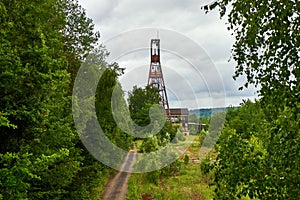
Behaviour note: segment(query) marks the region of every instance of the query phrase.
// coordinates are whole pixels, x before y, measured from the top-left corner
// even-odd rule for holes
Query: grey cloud
[[[226,103],[234,105],[238,104],[243,96],[248,97],[256,97],[253,94],[254,88],[247,91],[240,92],[236,89],[242,84],[243,80],[233,81],[232,77],[234,70],[235,62],[229,63],[227,61],[230,56],[230,50],[233,43],[233,39],[227,30],[224,20],[220,20],[218,12],[214,11],[206,15],[200,7],[205,4],[211,2],[211,0],[197,1],[199,0],[166,0],[162,1],[156,0],[117,0],[113,1],[109,0],[79,0],[86,9],[89,16],[93,18],[97,28],[100,32],[102,36],[101,40],[111,54],[109,58],[110,61],[117,61],[121,67],[126,67],[125,75],[120,78],[120,81],[123,85],[123,89],[127,90],[131,90],[133,85],[143,86],[147,83],[148,73],[150,63],[149,52],[150,39],[155,38],[157,34],[157,30],[160,30],[159,35],[162,51],[161,60],[170,102],[173,106],[180,105],[196,108],[199,102],[201,107],[209,107],[223,104],[222,95],[226,97]]]
[[[120,1],[121,0],[81,0],[79,1],[82,6],[87,9],[87,13],[89,17],[91,17],[96,24],[102,22],[108,18],[110,18],[111,15],[113,15],[115,8],[119,5]]]

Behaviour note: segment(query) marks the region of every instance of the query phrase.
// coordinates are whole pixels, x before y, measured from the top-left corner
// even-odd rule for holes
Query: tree
[[[236,40],[232,51],[233,57],[237,62],[234,78],[245,75],[248,81],[243,85],[246,87],[250,84],[254,84],[261,87],[259,91],[261,96],[268,105],[273,105],[272,109],[277,110],[282,110],[285,105],[291,107],[296,106],[298,97],[300,72],[299,71],[300,60],[299,49],[299,37],[300,33],[299,28],[299,14],[300,10],[298,2],[292,1],[278,1],[274,0],[270,1],[264,0],[255,1],[251,2],[243,1],[220,0],[204,8],[208,10],[219,6],[222,17],[226,14],[226,7],[233,5],[228,15],[228,28],[235,37]],[[278,112],[269,113],[271,117]]]
[[[116,63],[112,63],[114,64],[103,66],[99,66],[103,73],[100,80],[99,80],[97,89],[96,94],[96,103],[95,101],[97,115],[100,125],[102,129],[110,140],[119,147],[123,148],[124,150],[128,150],[132,145],[132,137],[122,131],[116,122],[113,115],[112,106],[113,103],[116,104],[116,102],[120,103],[123,110],[127,106],[124,98],[124,94],[118,82],[117,78],[123,74],[123,69],[119,67]],[[124,123],[129,123],[129,118],[126,118]],[[127,117],[123,112],[118,114],[124,115]],[[116,89],[115,93],[112,92]],[[115,96],[112,98],[113,93]]]
[[[267,164],[265,161],[267,153],[264,145],[265,137],[262,133],[264,129],[263,122],[264,116],[261,108],[259,102],[253,103],[249,101],[244,101],[240,108],[227,110],[225,127],[222,131],[216,149],[218,153],[217,160],[214,167],[215,173],[216,194],[219,198],[232,199],[243,196],[249,196],[252,198],[256,196],[256,191],[259,185],[262,184],[262,180],[268,169],[266,168],[265,164]],[[261,185],[260,189],[264,189],[265,185]]]
[[[222,130],[224,122],[224,120],[226,113],[224,112],[219,112],[217,113],[216,113],[211,117],[210,122],[209,128],[207,132],[203,141],[202,146],[206,147],[213,148],[216,143],[218,140]]]
[[[190,114],[188,120],[189,118],[189,122],[198,123],[199,123],[199,119],[197,115],[196,114],[192,114],[191,116]]]
[[[68,0],[46,0],[42,2],[30,1],[2,0],[0,4],[0,77],[1,81],[0,90],[0,199],[9,199],[88,199],[94,198],[100,194],[92,191],[99,184],[103,170],[103,166],[90,156],[81,144],[74,127],[71,111],[70,85],[75,78],[75,73],[69,73],[73,70],[77,71],[87,51],[93,49],[93,45],[97,39],[97,35],[93,34],[93,26],[91,20],[85,17],[85,14],[76,1]],[[73,18],[80,19],[80,23],[85,25],[80,29],[77,22],[71,23]],[[72,196],[73,191],[79,191],[76,195]],[[77,37],[67,37],[72,35]]]
[[[149,113],[151,106],[155,104],[159,104],[160,100],[160,96],[157,88],[149,86],[145,86],[147,87],[145,89],[134,86],[132,92],[129,92],[128,103],[129,101],[129,109],[131,116],[132,120],[140,126],[145,126],[149,124],[150,122],[150,118]]]
[[[100,37],[100,33],[94,31],[94,25],[92,19],[88,18],[84,9],[79,5],[78,0],[57,0],[60,8],[64,16],[64,23],[61,29],[62,35],[62,39],[64,44],[63,48],[64,48],[63,54],[68,61],[67,70],[71,74],[70,93],[72,92],[73,84],[78,70],[81,65],[83,60],[98,46],[98,42]]]
[[[300,163],[299,156],[296,156],[300,150],[299,115],[300,73],[299,69],[300,63],[299,55],[300,43],[300,9],[299,2],[295,1],[260,0],[256,1],[242,1],[220,0],[204,7],[207,11],[219,6],[221,17],[225,15],[227,7],[231,8],[228,15],[228,28],[236,38],[232,52],[233,58],[237,63],[234,79],[242,76],[246,76],[247,80],[243,87],[248,87],[249,83],[259,87],[260,103],[263,115],[260,119],[263,130],[250,132],[241,126],[229,132],[234,135],[229,141],[231,145],[238,140],[244,143],[242,147],[249,146],[246,141],[251,140],[251,135],[255,134],[264,141],[264,149],[266,153],[264,157],[256,157],[259,161],[258,166],[262,166],[262,170],[261,177],[256,177],[250,170],[251,163],[245,163],[247,167],[242,173],[248,175],[253,180],[259,179],[259,181],[249,181],[249,179],[244,179],[242,184],[249,184],[249,189],[243,194],[264,199],[295,199],[300,196],[299,189],[299,171],[297,167]],[[229,162],[223,169],[217,172],[220,175],[216,182],[220,185],[224,180],[222,189],[231,195],[237,195],[236,191],[231,190],[240,188],[238,181],[232,185],[225,185],[230,181],[230,177],[221,178],[221,174],[227,170],[227,172],[235,173]],[[235,132],[238,130],[249,136],[242,140],[238,139]],[[236,152],[237,156],[242,157],[246,149]],[[252,126],[245,119],[241,118],[242,123]],[[221,151],[219,156],[226,155],[225,151]],[[236,150],[241,150],[239,146]],[[230,148],[233,152],[235,149]]]
[[[71,183],[73,178],[79,170],[81,158],[75,156],[80,152],[75,147],[76,136],[72,128],[71,103],[66,91],[69,89],[70,77],[66,70],[66,59],[59,53],[63,51],[62,37],[59,31],[64,23],[64,15],[57,10],[57,1],[49,0],[42,4],[31,1],[1,1],[1,38],[0,68],[1,88],[0,112],[6,114],[8,121],[14,126],[1,126],[1,147],[0,152],[2,160],[1,167],[1,193],[4,199],[23,198],[58,198],[66,193],[66,187]],[[24,188],[14,188],[14,184],[8,181],[16,180],[15,184],[23,183]],[[23,171],[23,175],[19,174],[17,169]]]
[[[166,146],[175,136],[177,132],[178,126],[173,126],[170,121],[166,121],[163,108],[160,106],[154,106],[159,105],[160,97],[158,89],[147,85],[144,89],[134,86],[132,92],[129,92],[129,99],[128,97],[130,115],[131,115],[132,120],[139,126],[135,126],[135,132],[138,133],[137,136],[144,136],[140,138],[156,135],[158,141],[158,145],[161,147]],[[147,142],[148,140],[143,141]]]

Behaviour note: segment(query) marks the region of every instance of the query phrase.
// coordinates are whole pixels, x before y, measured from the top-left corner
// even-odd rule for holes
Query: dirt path
[[[130,176],[130,172],[122,172],[125,171],[132,171],[133,166],[136,161],[136,153],[134,152],[129,152],[126,157],[124,163],[123,163],[120,171],[116,176],[111,179],[107,185],[106,191],[101,199],[104,200],[125,200],[127,195],[128,187],[128,181]]]

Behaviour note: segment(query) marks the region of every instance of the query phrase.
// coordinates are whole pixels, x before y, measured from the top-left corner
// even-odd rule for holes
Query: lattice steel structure
[[[150,65],[148,80],[148,85],[158,88],[161,97],[161,101],[160,104],[164,107],[165,111],[165,114],[168,119],[170,119],[170,110],[169,106],[168,101],[165,84],[164,81],[163,74],[160,61],[160,40],[158,39],[153,39],[151,40],[150,49],[150,56],[151,60]]]

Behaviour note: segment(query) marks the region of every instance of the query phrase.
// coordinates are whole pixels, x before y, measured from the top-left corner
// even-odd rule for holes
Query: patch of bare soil
[[[143,200],[150,200],[154,199],[154,196],[151,194],[142,194],[140,195],[142,199]]]

